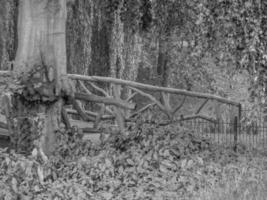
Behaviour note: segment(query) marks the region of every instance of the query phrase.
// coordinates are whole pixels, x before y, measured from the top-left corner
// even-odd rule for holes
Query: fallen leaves
[[[231,177],[239,177],[238,181],[246,178],[250,184],[255,185],[260,177],[261,168],[249,165],[246,158],[238,162],[233,157],[231,151],[216,149],[204,138],[200,138],[192,133],[192,132],[173,127],[165,128],[143,127],[141,134],[135,135],[134,131],[128,138],[111,138],[101,146],[87,145],[72,135],[72,139],[65,138],[54,157],[45,162],[37,157],[39,154],[37,150],[33,150],[32,155],[27,158],[21,155],[4,151],[0,152],[0,195],[8,199],[13,199],[21,197],[29,198],[58,200],[73,199],[100,199],[166,199],[189,198],[196,194],[203,189],[211,188],[221,182],[221,180],[230,180]],[[70,141],[73,145],[68,145]],[[239,181],[238,184],[243,185]]]

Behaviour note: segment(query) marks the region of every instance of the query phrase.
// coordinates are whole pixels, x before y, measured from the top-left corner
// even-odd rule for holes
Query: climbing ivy
[[[211,57],[216,65],[229,77],[233,76],[239,70],[247,70],[251,77],[251,93],[255,101],[265,103],[266,88],[267,42],[267,2],[263,0],[220,0],[216,1],[210,0],[95,0],[82,1],[73,0],[68,6],[67,40],[68,72],[90,74],[109,75],[112,60],[126,59],[122,62],[128,63],[126,55],[111,59],[113,55],[110,49],[114,47],[111,33],[114,27],[116,13],[120,18],[120,23],[124,24],[121,30],[124,34],[120,34],[122,44],[117,44],[122,48],[126,48],[126,43],[141,41],[143,46],[147,45],[147,49],[138,49],[140,55],[147,56],[147,61],[154,69],[157,65],[159,56],[157,42],[161,39],[166,42],[164,46],[166,55],[168,74],[167,79],[179,75],[178,79],[182,80],[188,89],[197,81],[199,85],[203,84],[205,88],[210,88],[215,94],[217,89],[205,85],[211,84],[213,80],[203,65],[203,58]],[[6,61],[14,59],[16,45],[15,24],[17,0],[1,1],[0,15],[3,19],[0,24],[0,68],[5,69]],[[137,33],[141,39],[135,40],[130,37]],[[133,49],[139,46],[135,44],[127,48]],[[152,49],[149,45],[154,45]]]

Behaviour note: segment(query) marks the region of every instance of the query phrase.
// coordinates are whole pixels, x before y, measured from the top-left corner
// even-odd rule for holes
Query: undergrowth
[[[0,200],[27,199],[49,200],[88,199],[98,200],[107,199],[129,200],[138,199],[168,200],[175,199],[197,199],[201,200],[218,199],[249,199],[264,200],[267,195],[267,159],[265,154],[249,154],[244,150],[240,153],[236,153],[230,148],[225,148],[213,145],[210,141],[195,134],[191,131],[172,126],[163,128],[144,125],[134,130],[128,136],[123,138],[116,134],[110,137],[103,139],[100,145],[93,144],[89,141],[84,141],[78,132],[62,133],[57,151],[49,160],[44,160],[35,148],[31,156],[26,157],[22,155],[2,150],[0,154]]]

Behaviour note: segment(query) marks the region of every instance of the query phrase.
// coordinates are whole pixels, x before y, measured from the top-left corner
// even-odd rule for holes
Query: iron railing
[[[263,149],[267,148],[267,126],[260,124],[255,123],[248,125],[244,123],[238,121],[236,116],[234,121],[230,123],[220,122],[214,123],[201,119],[195,119],[181,122],[181,125],[194,131],[195,134],[199,134],[203,136],[211,139],[211,141],[218,143],[223,145],[236,147],[238,144],[243,145],[249,148],[257,148]]]

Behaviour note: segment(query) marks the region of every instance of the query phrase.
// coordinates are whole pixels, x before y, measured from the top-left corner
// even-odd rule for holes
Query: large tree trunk
[[[109,52],[110,39],[111,29],[111,24],[106,21],[110,18],[102,7],[99,5],[101,2],[94,0],[89,1],[76,1],[72,4],[67,7],[68,11],[67,26],[67,69],[69,73],[75,73],[89,75],[109,76],[110,63]]]
[[[31,134],[37,134],[30,131],[26,137],[24,131],[35,130],[39,133],[37,141],[35,137],[35,144],[48,155],[54,150],[56,138],[55,134],[59,127],[61,120],[61,108],[63,102],[61,98],[63,76],[66,74],[66,44],[65,40],[66,6],[66,0],[44,0],[40,1],[34,0],[20,0],[19,5],[18,30],[18,48],[16,56],[14,70],[16,74],[23,78],[21,83],[27,86],[21,94],[15,94],[15,105],[13,105],[15,114],[16,125],[13,130],[16,140],[17,147],[21,150],[26,150],[20,146],[25,143],[21,137],[25,137],[33,143],[34,138]],[[25,130],[25,120],[29,125],[29,129]]]
[[[17,0],[0,0],[0,52],[0,69],[3,70],[7,70],[9,67],[9,61],[15,59],[15,54],[17,45],[16,42],[16,31],[17,11]]]
[[[91,55],[92,49],[91,47],[92,29],[93,12],[94,12],[92,1],[76,1],[76,2],[67,6],[67,12],[68,10],[67,19],[66,32],[67,42],[66,40],[67,46],[67,69],[68,73],[72,73],[83,74],[88,75],[88,67],[91,62]]]

